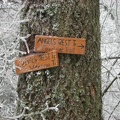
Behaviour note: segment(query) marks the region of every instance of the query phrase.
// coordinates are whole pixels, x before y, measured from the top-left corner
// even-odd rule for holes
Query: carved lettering
[[[42,43],[51,45],[55,45],[56,43],[55,39],[47,38],[43,39],[45,38],[39,38],[38,42],[39,44],[39,42]]]
[[[59,66],[58,54],[56,50],[46,53],[40,54],[31,55],[23,57],[20,58],[15,61],[16,67],[17,65],[16,72],[18,74],[20,74],[33,71],[44,69],[53,67],[58,66]]]
[[[74,48],[70,48],[66,47],[66,51],[70,53],[74,53]]]
[[[58,52],[62,53],[63,49],[62,48],[58,48]]]
[[[38,52],[48,52],[52,50],[56,50],[60,53],[75,54],[85,54],[85,52],[86,40],[82,38],[68,38],[64,37],[48,36],[41,36],[37,35],[35,38],[35,51]]]
[[[31,66],[28,67],[32,70],[37,69],[49,68],[50,66],[50,64],[40,65],[42,66],[35,64]]]
[[[55,64],[56,66],[56,61],[54,60],[52,60],[54,66]]]
[[[69,46],[70,45],[70,41],[72,40],[69,40],[59,39],[58,44],[62,46]]]
[[[76,46],[76,40],[73,40],[73,46]]]

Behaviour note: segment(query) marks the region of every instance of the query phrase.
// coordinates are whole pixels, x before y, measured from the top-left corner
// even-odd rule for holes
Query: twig
[[[120,59],[120,57],[108,57],[106,58],[101,58],[101,60],[109,60],[116,59]]]
[[[17,116],[10,117],[2,116],[3,118],[10,119],[17,119],[23,117],[30,117],[34,115],[39,115],[40,114],[43,120],[45,120],[45,116],[42,114],[46,112],[46,111],[55,110],[56,112],[60,109],[58,109],[59,104],[54,107],[49,107],[47,101],[46,104],[46,108],[43,110],[39,112],[40,111],[34,112],[29,113],[31,114],[25,114],[25,110],[29,108],[24,108],[23,112],[19,115]]]
[[[105,22],[110,13],[111,13],[113,5],[114,5],[114,2],[113,4],[111,0],[111,8],[108,12],[102,24],[100,32],[101,33],[103,29],[104,25]]]
[[[23,117],[25,112],[26,108],[24,108],[22,113],[20,115],[12,117],[8,117],[2,116],[3,118],[10,119],[17,119]]]
[[[110,120],[111,117],[114,112],[120,103],[120,101],[119,101],[111,113],[108,119],[109,120]]]
[[[111,86],[118,78],[120,78],[119,76],[120,74],[120,72],[112,81],[103,92],[102,94],[102,98]]]
[[[18,24],[22,23],[30,21],[28,20],[30,19],[26,19],[24,20],[14,21],[12,22],[13,24],[20,23]],[[10,24],[10,22],[6,22],[0,21],[1,24]]]

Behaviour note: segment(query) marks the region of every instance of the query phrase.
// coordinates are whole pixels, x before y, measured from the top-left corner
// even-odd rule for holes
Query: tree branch
[[[46,111],[53,110],[57,112],[59,109],[58,108],[59,104],[54,107],[49,107],[47,101],[46,103],[46,108],[43,110],[39,112],[40,111],[34,112],[29,113],[31,114],[25,114],[25,110],[29,108],[25,107],[23,111],[20,115],[11,117],[7,116],[6,118],[6,116],[2,116],[3,118],[10,119],[17,119],[23,117],[31,117],[31,116],[40,114],[43,120],[45,120],[45,116],[42,114],[46,112]]]
[[[116,59],[120,59],[120,57],[108,57],[106,58],[101,58],[101,60],[109,60]]]
[[[112,81],[103,92],[102,94],[102,98],[111,86],[118,78],[120,78],[119,76],[120,74],[120,72]]]

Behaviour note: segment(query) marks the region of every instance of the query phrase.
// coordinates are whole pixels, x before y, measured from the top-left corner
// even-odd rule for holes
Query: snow
[[[19,42],[15,35],[13,34],[16,34],[17,36],[19,29],[19,24],[16,23],[15,20],[18,21],[19,19],[17,16],[16,11],[18,11],[18,5],[12,5],[11,3],[11,6],[5,3],[4,4],[0,4],[0,40],[0,116],[13,115],[17,114],[16,113],[16,106],[17,94],[16,90],[17,86],[18,76],[16,76],[14,68],[15,68],[14,63],[14,58],[18,56],[18,52],[16,52],[19,46]],[[13,18],[17,17],[16,18],[16,19]],[[13,22],[15,23],[12,23]]]
[[[102,64],[102,91],[106,90],[105,89],[111,82],[116,77],[118,77],[108,90],[108,91],[103,97],[103,112],[104,120],[119,120],[120,118],[120,113],[119,115],[120,107],[120,102],[119,104],[120,98],[120,80],[118,75],[120,70],[120,59],[108,59],[113,57],[115,58],[120,56],[120,18],[120,1],[116,0],[117,1],[109,0],[101,0],[102,5],[100,7],[102,8],[100,9],[101,13],[100,19],[101,25],[101,57],[107,59],[103,59]],[[104,6],[102,6],[104,5],[107,6],[107,11]],[[116,10],[117,12],[117,17],[116,14]],[[112,16],[114,17],[111,17]]]

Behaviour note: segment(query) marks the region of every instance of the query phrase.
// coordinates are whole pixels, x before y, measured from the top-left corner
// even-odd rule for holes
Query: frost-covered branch
[[[109,60],[116,59],[120,59],[120,57],[115,56],[117,57],[112,57],[102,58],[102,60]]]
[[[46,108],[43,110],[39,112],[40,111],[34,112],[32,112],[28,114],[25,114],[25,110],[29,108],[26,107],[24,108],[22,113],[20,115],[11,117],[7,116],[2,116],[3,118],[10,119],[17,119],[23,117],[28,117],[32,118],[32,116],[37,115],[41,115],[42,119],[45,120],[45,118],[44,113],[51,110],[58,112],[56,111],[60,110],[58,108],[59,104],[54,107],[49,107],[48,103],[46,101]]]
[[[120,101],[119,101],[116,106],[115,106],[108,119],[109,120],[110,120],[111,117],[114,112],[119,105],[120,103]]]
[[[20,14],[22,10],[24,7],[25,3],[22,5],[18,4],[14,4],[6,2],[0,6],[0,45],[0,84],[0,116],[7,116],[5,115],[14,116],[16,113],[16,108],[17,104],[16,100],[18,96],[16,91],[17,85],[18,77],[15,72],[15,65],[14,60],[15,62],[16,57],[18,57],[19,53],[22,54],[26,54],[26,52],[22,51],[19,50],[19,45],[20,41],[24,41],[28,53],[29,53],[29,49],[27,44],[26,39],[29,35],[24,36],[26,37],[21,37],[20,34],[19,28],[21,23],[24,23],[29,21],[29,19],[20,19]]]
[[[103,92],[102,96],[106,95],[105,94],[112,85],[117,79],[120,79],[120,72],[111,82],[106,88]]]

